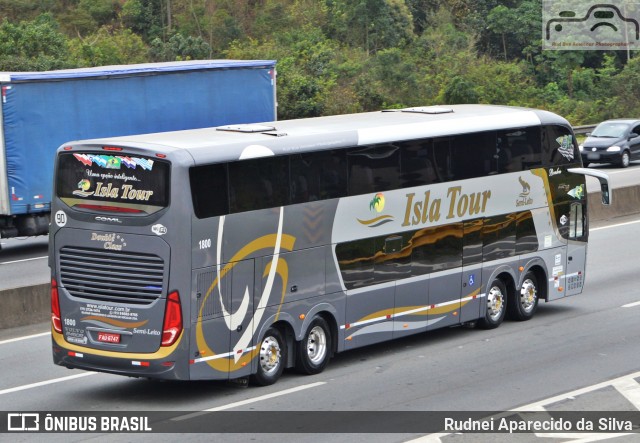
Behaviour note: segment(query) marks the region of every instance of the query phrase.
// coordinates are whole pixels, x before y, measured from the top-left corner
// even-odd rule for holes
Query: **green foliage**
[[[68,67],[68,56],[67,41],[64,35],[59,32],[57,24],[50,14],[43,14],[31,21],[22,21],[17,26],[5,20],[0,24],[0,70],[11,71],[36,71],[56,69]]]
[[[97,66],[140,63],[147,61],[147,49],[141,38],[128,29],[119,29],[111,31],[108,28],[104,27],[99,29],[96,33],[84,38],[77,38],[70,41],[70,57],[76,66],[82,67],[87,66]]]
[[[607,118],[640,115],[637,93],[640,87],[640,57],[632,50],[630,61],[625,51],[541,51],[541,0],[354,0],[0,0],[0,70],[41,70],[85,66],[212,58],[277,59],[279,119],[447,103],[485,103],[537,107],[557,112],[576,124],[594,123]]]
[[[191,60],[207,59],[211,53],[211,46],[200,37],[185,36],[179,33],[172,36],[166,43],[157,38],[151,42],[150,55],[153,61],[168,61]]]

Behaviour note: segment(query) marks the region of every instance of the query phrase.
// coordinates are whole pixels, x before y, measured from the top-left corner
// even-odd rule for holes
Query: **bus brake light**
[[[62,333],[61,320],[61,314],[60,309],[58,288],[56,280],[52,278],[51,283],[51,317],[52,325],[54,329],[57,333]]]
[[[175,343],[182,329],[182,314],[179,293],[175,291],[169,294],[167,298],[163,327],[162,339],[161,346],[170,346]]]

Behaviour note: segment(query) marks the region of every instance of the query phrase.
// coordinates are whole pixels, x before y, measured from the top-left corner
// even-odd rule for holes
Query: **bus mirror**
[[[610,205],[612,201],[612,197],[610,192],[609,179],[608,175],[600,171],[595,170],[586,168],[569,168],[567,172],[573,173],[595,177],[600,182],[600,186],[602,201],[602,205]]]

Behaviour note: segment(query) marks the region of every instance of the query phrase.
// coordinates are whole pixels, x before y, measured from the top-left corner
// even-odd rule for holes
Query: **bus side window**
[[[190,182],[193,204],[196,217],[200,219],[228,214],[229,210],[227,178],[227,169],[226,164],[213,164],[209,165],[198,166],[190,168]]]
[[[533,128],[523,128],[506,131],[499,131],[498,136],[499,172],[516,172],[541,167],[543,166],[542,155],[542,147],[539,127]]]

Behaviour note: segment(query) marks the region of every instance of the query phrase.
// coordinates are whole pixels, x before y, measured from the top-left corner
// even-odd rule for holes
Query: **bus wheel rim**
[[[324,329],[319,326],[315,326],[309,333],[308,337],[307,346],[307,354],[309,361],[316,365],[322,362],[325,357],[327,350],[327,338]]]
[[[281,350],[278,341],[274,337],[270,336],[263,340],[260,351],[260,365],[265,374],[270,375],[277,372],[281,358]]]
[[[490,318],[494,321],[498,320],[500,317],[504,308],[504,295],[499,287],[495,286],[490,289],[488,296],[488,311]]]
[[[527,279],[523,282],[520,293],[521,291],[520,302],[522,307],[525,312],[530,312],[534,308],[537,297],[537,290],[532,280]]]

